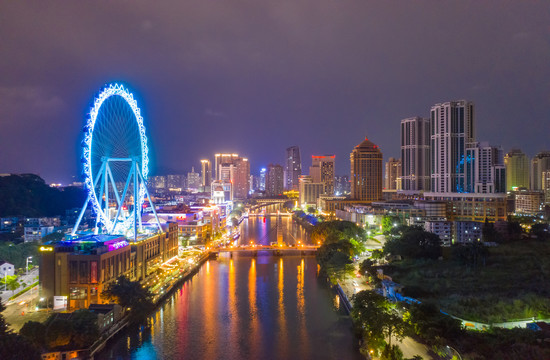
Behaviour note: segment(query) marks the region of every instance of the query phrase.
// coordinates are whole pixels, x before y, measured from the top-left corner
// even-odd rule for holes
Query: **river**
[[[318,277],[318,266],[314,256],[286,255],[279,257],[260,252],[257,257],[245,254],[223,254],[216,260],[208,260],[193,278],[183,284],[152,316],[152,326],[148,328],[130,329],[111,342],[98,358],[105,359],[264,359],[361,359],[352,333],[350,320],[339,307],[339,301],[324,279]],[[288,217],[259,217],[244,220],[241,224],[241,236],[239,243],[254,243],[267,245],[273,242],[282,241],[288,244],[301,243],[310,243],[307,233]]]

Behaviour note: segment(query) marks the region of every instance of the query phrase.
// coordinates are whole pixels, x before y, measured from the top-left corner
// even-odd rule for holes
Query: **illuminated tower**
[[[351,167],[351,198],[356,200],[365,201],[377,201],[382,199],[382,167],[383,155],[379,147],[366,138],[363,142],[356,146],[350,155]]]
[[[401,160],[390,157],[385,165],[385,190],[401,190]]]

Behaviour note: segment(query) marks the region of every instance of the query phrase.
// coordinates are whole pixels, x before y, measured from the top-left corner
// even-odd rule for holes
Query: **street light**
[[[28,272],[29,262],[32,262],[32,256],[30,256],[26,258],[26,274],[28,277]]]

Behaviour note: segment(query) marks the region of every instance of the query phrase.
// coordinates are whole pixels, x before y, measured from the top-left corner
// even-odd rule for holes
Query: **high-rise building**
[[[210,160],[204,159],[202,160],[201,161],[201,184],[204,190],[205,191],[209,191],[212,179],[212,173],[211,164]]]
[[[310,168],[310,175],[314,183],[324,183],[324,194],[329,195],[334,195],[335,167],[335,155],[329,155],[317,156],[313,155],[312,158],[312,165]]]
[[[292,146],[286,149],[286,156],[285,179],[285,188],[289,190],[298,190],[299,186],[299,177],[302,173],[300,151],[298,146]]]
[[[437,104],[431,107],[430,118],[431,140],[431,191],[436,193],[465,192],[466,188],[464,166],[465,158],[466,144],[473,142],[475,138],[474,127],[474,103],[463,100]]]
[[[238,157],[233,163],[235,167],[234,173],[234,177],[232,178],[234,191],[234,198],[236,199],[243,200],[247,198],[249,193],[250,185],[250,164],[247,158]]]
[[[191,190],[197,190],[200,188],[201,184],[201,179],[200,174],[199,174],[194,171],[194,167],[192,167],[192,171],[187,174],[187,188]]]
[[[426,118],[416,117],[413,117],[401,120],[401,159],[402,163],[401,178],[402,189],[406,191],[429,191],[431,182],[430,153],[430,120]]]
[[[232,161],[240,156],[237,154],[225,154],[217,153],[219,154],[215,154],[215,162],[214,175],[214,179],[219,180],[221,180],[219,169],[220,164],[230,164],[234,162]]]
[[[466,144],[466,152],[464,164],[465,182],[465,187],[464,192],[471,193],[502,193],[506,192],[506,180],[503,151],[502,148],[490,146],[487,142],[475,142]]]
[[[506,169],[506,185],[507,191],[512,191],[519,188],[529,188],[529,160],[526,154],[525,154],[519,149],[513,149],[505,155],[504,160],[505,165]]]
[[[385,190],[401,190],[401,168],[402,164],[400,159],[395,159],[391,156],[385,164]]]
[[[530,186],[531,190],[543,190],[542,181],[542,172],[550,170],[550,151],[544,151],[539,153],[531,160],[531,167]]]
[[[266,189],[266,194],[269,196],[275,196],[282,195],[284,190],[284,171],[282,166],[277,164],[269,164],[267,168],[265,185]]]
[[[262,168],[260,171],[259,184],[259,190],[261,191],[265,191],[266,189],[266,176],[267,170],[266,168]]]
[[[360,201],[377,201],[382,199],[382,167],[383,155],[379,147],[366,138],[363,142],[356,146],[350,155],[351,169],[351,198]]]
[[[217,180],[228,181],[232,182],[233,198],[242,200],[247,198],[250,186],[250,165],[248,159],[241,157],[237,154],[215,154],[215,160],[217,175]]]

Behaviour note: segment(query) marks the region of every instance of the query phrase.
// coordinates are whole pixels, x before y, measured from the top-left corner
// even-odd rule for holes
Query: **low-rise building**
[[[515,193],[515,213],[520,214],[536,215],[542,211],[543,201],[543,193],[539,191],[519,191]]]
[[[4,277],[8,276],[12,276],[15,274],[15,270],[14,265],[6,261],[2,260],[0,260],[0,277],[4,278]]]
[[[452,230],[453,226],[452,222],[443,220],[441,221],[424,221],[424,230],[436,234],[442,240],[442,245],[447,246],[451,245],[452,241]]]

